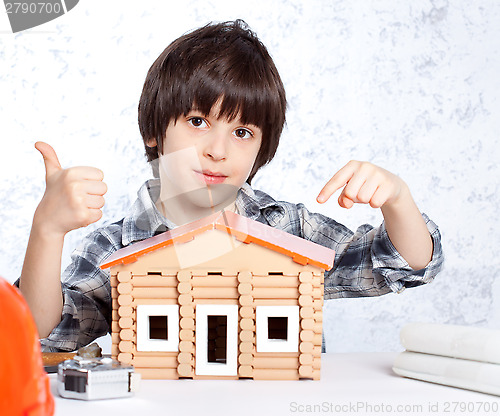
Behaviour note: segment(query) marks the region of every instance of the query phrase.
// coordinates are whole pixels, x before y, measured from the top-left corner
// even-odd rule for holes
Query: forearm
[[[391,242],[402,256],[415,271],[423,268],[428,264],[432,257],[433,245],[432,240],[424,220],[410,193],[408,186],[404,183],[399,196],[393,203],[383,205],[381,209],[384,217],[386,229]]]
[[[61,320],[63,303],[60,278],[61,260],[64,239],[64,235],[46,232],[41,224],[37,223],[35,216],[30,236],[21,275],[19,287],[27,302],[33,315],[40,337],[44,339]]]

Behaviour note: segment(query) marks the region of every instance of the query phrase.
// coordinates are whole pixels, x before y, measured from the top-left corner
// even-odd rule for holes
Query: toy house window
[[[267,318],[268,324],[268,340],[281,340],[286,341],[288,336],[288,317],[286,316],[279,317],[275,316],[271,316]]]
[[[257,352],[298,352],[299,336],[299,306],[256,306],[256,342]]]
[[[156,351],[161,352],[178,351],[179,333],[179,309],[178,305],[137,305],[137,351]]]
[[[238,305],[196,305],[196,375],[237,375],[238,328]]]

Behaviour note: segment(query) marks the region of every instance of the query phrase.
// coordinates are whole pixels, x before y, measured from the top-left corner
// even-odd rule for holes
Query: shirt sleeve
[[[320,214],[311,213],[301,204],[297,204],[302,231],[302,237],[309,240],[335,250],[335,259],[333,268],[325,273],[325,299],[377,296],[392,292],[401,293],[404,289],[421,285],[432,281],[437,274],[442,268],[444,260],[439,229],[426,215],[422,214],[433,242],[433,252],[431,260],[424,269],[416,270],[412,269],[390,241],[384,222],[377,228],[367,225],[362,225],[354,232],[330,218]]]
[[[74,252],[71,257],[72,262],[63,273],[62,281],[63,307],[61,321],[41,343],[43,351],[72,351],[88,344],[97,338],[106,334],[109,330],[111,323],[111,291],[108,270],[101,270],[99,266],[110,255],[119,248],[113,235],[113,228],[97,230],[88,235]]]

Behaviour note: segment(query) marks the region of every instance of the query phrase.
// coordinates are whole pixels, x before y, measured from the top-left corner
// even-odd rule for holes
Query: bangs
[[[217,117],[226,119],[230,121],[239,118],[243,124],[252,124],[264,130],[265,126],[281,122],[283,110],[280,98],[275,92],[277,87],[269,75],[269,69],[264,62],[257,62],[238,45],[235,51],[226,51],[226,58],[220,58],[216,61],[205,62],[197,68],[179,85],[178,98],[173,101],[183,105],[175,111],[176,118],[182,115],[187,115],[190,111],[195,110],[208,116],[216,104],[221,104]]]

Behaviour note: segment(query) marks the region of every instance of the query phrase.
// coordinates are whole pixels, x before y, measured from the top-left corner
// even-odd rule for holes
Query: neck
[[[200,189],[181,195],[172,195],[165,189],[162,183],[160,196],[156,203],[156,206],[163,216],[171,221],[178,226],[192,222],[223,210],[236,211],[236,206],[235,202],[237,192],[232,192],[220,201],[220,193],[215,192],[209,187]]]

